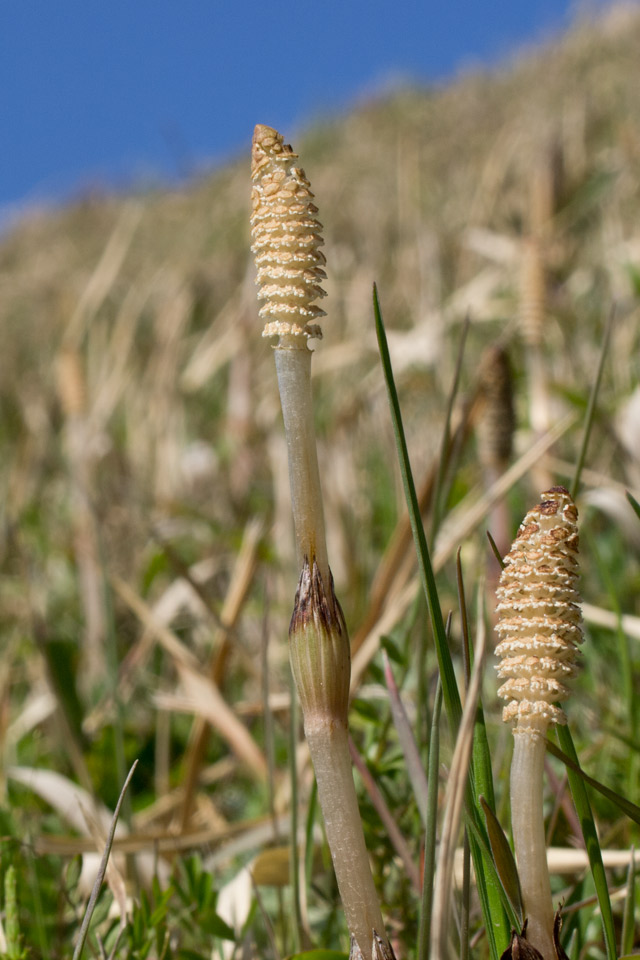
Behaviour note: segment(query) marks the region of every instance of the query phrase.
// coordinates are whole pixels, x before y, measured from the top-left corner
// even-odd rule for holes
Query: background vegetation
[[[299,819],[308,842],[299,918],[292,907],[287,846],[291,807],[290,692],[286,638],[296,577],[286,463],[271,349],[261,340],[249,248],[249,180],[248,157],[178,192],[142,191],[127,197],[90,195],[61,210],[29,213],[0,243],[0,628],[0,874],[7,883],[0,953],[45,957],[70,956],[110,818],[130,764],[139,758],[114,847],[114,872],[98,906],[87,950],[112,952],[119,930],[118,902],[130,915],[115,952],[123,956],[283,955],[310,945],[345,949],[344,930],[294,713]],[[568,484],[574,473],[586,407],[613,305],[616,313],[580,494],[583,596],[587,602],[584,669],[567,712],[582,764],[589,774],[638,802],[640,621],[638,615],[640,525],[623,494],[640,495],[640,97],[640,16],[632,6],[496,73],[464,77],[444,90],[406,90],[313,126],[295,145],[315,191],[326,236],[328,312],[314,367],[329,550],[337,588],[356,647],[352,735],[407,845],[404,861],[364,787],[361,812],[398,955],[415,956],[423,827],[390,707],[379,649],[382,636],[425,761],[438,665],[407,542],[385,578],[384,565],[405,510],[374,327],[370,287],[378,283],[416,482],[438,478],[425,508],[425,528],[432,533],[442,609],[454,611],[450,641],[455,665],[463,672],[454,554],[459,545],[472,620],[478,583],[494,584],[498,568],[487,547],[488,483],[481,427],[488,403],[482,356],[491,344],[505,347],[513,370],[515,472],[505,494],[509,536],[549,481]],[[623,851],[609,874],[621,954],[637,948],[625,870],[638,830],[609,799],[592,794],[602,848]],[[554,892],[583,907],[567,914],[571,955],[601,957],[603,940],[590,877],[575,866],[554,876]],[[500,821],[509,829],[507,774],[512,735],[501,723],[493,670],[487,670],[483,693]],[[550,761],[548,836],[553,846],[581,845],[561,762]],[[557,441],[527,469],[522,459],[549,427]],[[451,419],[446,417],[467,316],[471,319]],[[486,955],[477,906],[471,899],[473,954]],[[452,747],[443,721],[440,775],[444,791]],[[445,424],[453,431],[465,422],[439,471]],[[7,910],[15,877],[17,911]]]

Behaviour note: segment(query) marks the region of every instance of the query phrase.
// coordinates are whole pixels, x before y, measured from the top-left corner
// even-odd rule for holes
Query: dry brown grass
[[[267,813],[269,799],[232,800],[247,781],[241,764],[257,749],[259,778],[268,772],[274,818],[287,808],[287,771],[270,753],[271,729],[284,738],[283,710],[288,709],[285,638],[294,580],[289,495],[272,357],[260,334],[249,253],[249,180],[248,157],[177,192],[149,192],[132,197],[88,196],[61,210],[29,212],[0,243],[0,487],[2,504],[0,534],[0,785],[4,791],[10,763],[50,768],[92,784],[111,803],[117,777],[93,746],[120,724],[128,754],[149,750],[145,802],[153,803],[141,829],[181,848],[242,834],[233,818]],[[539,347],[548,424],[564,429],[545,468],[555,476],[576,457],[581,432],[564,418],[580,415],[595,371],[605,320],[615,300],[618,316],[584,485],[603,490],[594,523],[605,513],[629,555],[619,595],[626,603],[638,581],[637,541],[619,489],[640,490],[638,407],[640,288],[640,99],[637,95],[640,17],[636,6],[610,15],[604,27],[580,26],[564,40],[493,74],[466,76],[444,90],[402,92],[312,128],[297,145],[318,200],[326,238],[328,315],[314,362],[330,556],[353,635],[362,622],[391,629],[412,598],[410,559],[375,597],[377,614],[369,617],[369,588],[403,507],[372,322],[371,283],[379,286],[417,479],[428,477],[438,453],[460,329],[468,312],[471,326],[454,424],[465,418],[482,348],[497,342],[510,353],[515,373],[515,461],[528,452],[541,425],[531,421],[532,391],[518,319],[522,263],[534,234],[545,264],[546,307]],[[446,515],[440,546],[444,566],[461,540],[470,581],[487,563],[482,521],[490,508],[470,429],[445,478]],[[204,767],[205,789],[223,763],[225,790],[206,789],[185,800],[181,752],[192,729],[190,770],[194,772],[203,689],[177,688],[186,671],[207,673],[223,656],[225,668],[205,679],[228,704]],[[103,669],[88,678],[75,675],[80,699],[68,698],[49,661],[53,641],[62,644],[74,675],[74,650],[107,636]],[[231,624],[225,611],[244,528],[257,515],[266,529]],[[84,385],[82,402],[74,407],[56,381],[56,370],[71,354]],[[513,524],[533,494],[516,467],[517,489],[507,499]],[[377,644],[362,636],[356,675],[360,677]],[[96,576],[110,601],[95,620]],[[443,606],[457,606],[452,579],[443,581]],[[592,712],[605,692],[596,679],[588,688]],[[604,588],[593,603],[611,605]],[[599,582],[595,562],[586,581]]]

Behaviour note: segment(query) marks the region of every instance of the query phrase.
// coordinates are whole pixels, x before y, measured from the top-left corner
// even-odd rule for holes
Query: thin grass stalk
[[[529,404],[529,422],[535,436],[540,436],[548,430],[551,422],[551,406],[547,371],[543,350],[545,327],[547,291],[546,270],[543,255],[543,247],[540,236],[531,236],[523,240],[521,247],[520,293],[520,324],[522,336],[526,347],[525,356]],[[550,486],[553,482],[545,460],[535,464],[531,470],[535,485],[539,490]]]
[[[486,531],[487,538],[493,555],[500,569],[504,569],[504,565],[501,553],[490,531]]]
[[[610,312],[602,343],[595,378],[590,392],[583,430],[583,436],[570,491],[572,498],[576,499],[580,486],[580,478],[584,465],[594,419],[598,396],[601,384],[605,361],[611,336],[615,321],[615,306]]]
[[[278,947],[275,931],[268,912],[265,908],[260,890],[258,885],[252,877],[251,881],[252,885],[252,892],[258,906],[259,911],[263,921],[273,956],[277,960],[282,960],[282,955]]]
[[[115,707],[113,724],[116,771],[118,782],[125,782],[126,772],[124,707],[118,683],[118,659],[115,614],[110,582],[105,577],[103,584],[103,592],[105,612],[106,638],[106,658],[108,677],[108,683]],[[122,791],[122,818],[128,829],[131,830],[132,820],[132,807],[128,791]],[[103,571],[107,569],[104,546],[100,536],[98,540],[99,554]],[[129,864],[135,875],[135,863],[132,859]]]
[[[36,869],[37,859],[33,857],[28,857],[27,862],[28,878],[31,902],[34,906],[35,924],[37,932],[38,948],[42,957],[47,957],[51,956],[51,950],[49,942],[48,923],[44,913],[41,892],[40,884]],[[24,838],[24,842],[31,848],[33,839],[28,833]]]
[[[428,767],[427,821],[425,830],[424,851],[423,885],[418,938],[418,960],[428,960],[431,937],[431,926],[434,878],[435,874],[439,768],[440,732],[440,722],[442,703],[442,685],[439,678],[436,690],[431,727]]]
[[[418,558],[419,574],[429,611],[435,643],[445,706],[453,736],[457,735],[462,714],[461,702],[449,649],[425,532],[420,519],[420,515],[387,341],[375,284],[373,293],[376,330],[389,401],[402,479]],[[477,884],[492,958],[497,960],[508,943],[508,927],[503,894],[492,863],[486,832],[478,814],[478,796],[475,774],[471,773],[471,796],[467,805],[468,822],[473,826],[470,842]],[[472,769],[477,765],[490,774],[491,765],[486,740],[476,739],[474,743]]]
[[[246,525],[240,550],[233,569],[229,586],[219,617],[219,628],[215,635],[208,667],[209,678],[217,688],[222,688],[233,632],[241,613],[252,583],[257,561],[258,546],[262,530],[261,523],[252,522]],[[180,821],[181,833],[186,830],[192,812],[196,789],[205,756],[210,734],[210,726],[202,716],[194,717],[191,728],[184,781],[184,797]],[[183,573],[201,598],[203,590],[186,569]]]
[[[455,401],[459,390],[464,354],[471,319],[467,313],[461,332],[454,375],[447,402],[436,480],[433,501],[431,531],[431,536],[434,541],[438,531],[440,520],[445,476],[448,464],[451,445],[451,426]]]
[[[352,654],[356,653],[378,621],[385,607],[405,568],[403,564],[411,545],[412,533],[408,514],[402,514],[389,540],[373,580],[367,611],[352,640]],[[433,494],[436,472],[436,465],[432,464],[418,491],[418,499],[421,515],[425,515],[429,508]]]
[[[367,766],[350,737],[349,742],[350,752],[354,767],[359,773],[373,806],[386,830],[391,843],[403,864],[406,876],[412,884],[416,893],[420,893],[421,886],[419,872],[414,862],[410,849],[395,820],[381,792]]]
[[[374,284],[373,294],[376,329],[398,451],[402,480],[409,511],[410,522],[419,558],[419,573],[428,607],[436,648],[442,684],[445,707],[455,736],[461,719],[462,709],[454,671],[448,649],[444,623],[424,528],[420,520],[420,511],[413,479],[400,408],[391,365],[389,350],[376,288]]]
[[[640,518],[640,505],[630,492],[626,491],[626,496],[629,503],[636,514],[639,520]]]
[[[79,960],[89,931],[91,920],[106,872],[111,849],[113,845],[117,825],[128,787],[139,761],[135,760],[126,778],[122,788],[115,808],[98,872],[83,919],[74,950],[72,960]]]
[[[460,910],[460,960],[468,960],[470,946],[469,942],[470,934],[470,904],[471,882],[471,859],[469,838],[467,829],[465,828],[463,838],[463,873]],[[458,591],[459,607],[461,617],[463,661],[465,684],[465,694],[468,694],[471,672],[471,660],[469,630],[461,563],[461,548],[459,548],[456,555],[456,575]]]
[[[428,790],[428,782],[409,720],[397,687],[392,668],[387,653],[383,650],[383,661],[385,680],[389,697],[389,701],[393,723],[397,733],[408,775],[423,825],[426,826],[426,817]]]
[[[170,657],[188,696],[193,697],[195,709],[215,727],[251,773],[266,781],[267,775],[267,765],[264,756],[247,729],[224,698],[215,684],[203,674],[202,666],[194,655],[171,630],[156,618],[155,614],[130,586],[113,574],[110,582],[119,597],[138,618],[143,626],[148,629]]]
[[[512,924],[513,929],[522,930],[524,922],[524,916],[519,879],[515,860],[508,840],[495,814],[481,795],[480,800],[485,817],[494,864],[503,888],[509,901],[515,920]]]
[[[492,346],[483,353],[480,362],[480,411],[476,427],[478,453],[483,469],[485,489],[490,489],[493,484],[507,469],[512,455],[515,418],[511,369],[507,351],[502,346]],[[503,497],[493,505],[489,518],[489,526],[501,552],[506,554],[510,541],[510,518],[506,501]],[[494,595],[498,577],[494,576],[495,568],[490,564],[488,572],[488,595]]]
[[[406,557],[412,538],[412,532],[408,513],[403,513],[399,519],[387,546],[374,578],[367,612],[352,640],[352,651],[356,653],[378,620],[390,593],[396,584],[403,579],[402,575],[406,568],[402,561]],[[440,474],[445,475],[460,454],[470,434],[474,416],[475,395],[455,409],[447,422],[450,441],[442,445],[445,462],[438,458],[430,465],[417,491],[418,502],[422,516],[426,517],[433,501],[434,491]],[[454,380],[451,396],[457,393],[457,385]]]
[[[92,505],[95,483],[90,440],[92,427],[87,406],[87,387],[82,358],[78,350],[68,349],[60,352],[57,368],[58,391],[65,418],[65,443],[69,473],[74,547],[84,619],[81,665],[78,675],[85,693],[89,696],[104,678],[106,667],[104,645],[106,628],[103,600],[103,577],[99,563],[94,512]]]
[[[428,698],[429,682],[427,654],[427,630],[426,619],[423,612],[423,621],[418,632],[418,641],[416,647],[417,676],[416,703],[416,740],[419,749],[424,757],[424,765],[426,768],[428,761],[428,748],[431,736],[430,717],[428,706]],[[414,603],[414,609],[423,611],[424,599],[422,592],[418,591],[415,596]]]
[[[590,867],[599,904],[608,960],[616,960],[617,954],[615,927],[605,871],[597,831],[583,777],[573,767],[579,767],[579,761],[570,731],[567,726],[559,726],[555,732],[560,746],[575,766],[566,766],[572,796],[580,821],[585,845],[589,859]]]
[[[461,917],[460,926],[460,960],[468,960],[470,953],[470,921],[471,899],[471,858],[469,836],[465,827],[463,843],[463,874],[461,894],[461,904],[460,913]]]
[[[83,750],[82,742],[78,728],[74,722],[65,690],[55,667],[50,641],[50,629],[46,618],[41,618],[34,608],[32,615],[32,633],[34,641],[40,652],[43,660],[48,685],[55,696],[57,707],[57,715],[68,758],[80,783],[89,794],[93,795],[93,783]]]
[[[628,726],[632,743],[640,743],[639,714],[639,706],[635,692],[633,655],[630,641],[622,626],[622,612],[614,579],[608,566],[603,560],[594,537],[588,533],[587,538],[590,553],[595,559],[597,567],[609,595],[612,611],[615,618],[615,632],[618,644],[619,670],[628,720]],[[637,751],[632,751],[628,766],[628,781],[627,791],[630,796],[635,793],[640,756]]]
[[[619,794],[586,773],[580,765],[577,759],[574,760],[570,754],[566,752],[551,740],[547,740],[546,747],[548,752],[562,762],[567,769],[567,774],[571,771],[587,784],[620,809],[627,817],[640,826],[640,807]],[[637,744],[626,743],[632,748],[637,749]],[[606,851],[601,851],[604,858]]]
[[[171,756],[171,714],[162,708],[156,711],[155,724],[154,769],[154,790],[157,798],[168,795],[171,788],[170,776]]]
[[[312,880],[314,855],[315,849],[313,833],[317,810],[317,785],[314,779],[312,785],[307,807],[307,812],[305,830],[305,882],[307,890],[310,889]]]
[[[570,787],[576,810],[580,817],[585,843],[589,857],[593,879],[599,901],[608,958],[612,960],[616,957],[615,933],[612,910],[599,842],[588,796],[583,780],[571,769],[567,768]],[[572,496],[576,497],[580,486],[580,477],[584,465],[594,419],[597,401],[609,344],[615,321],[615,305],[611,310],[603,339],[595,378],[590,392],[584,427],[583,436],[571,490]],[[560,746],[578,766],[579,762],[569,729],[562,727],[556,731]]]
[[[545,758],[545,771],[554,801],[548,820],[546,834],[547,845],[550,845],[555,834],[560,812],[564,813],[569,830],[573,833],[576,838],[580,836],[580,824],[571,799],[566,772],[561,776],[557,776],[554,769],[549,760]]]
[[[107,241],[100,258],[82,291],[64,333],[64,347],[77,348],[95,316],[116,282],[144,212],[143,204],[130,200],[123,208],[114,228]]]
[[[463,809],[471,760],[476,709],[479,699],[486,648],[486,633],[482,611],[478,618],[478,634],[475,660],[452,761],[447,788],[445,814],[438,856],[433,904],[433,922],[431,938],[431,957],[435,960],[444,960],[448,953],[447,938],[453,883],[454,855]]]
[[[635,936],[635,880],[636,876],[635,857],[635,848],[631,847],[631,856],[627,876],[626,895],[623,913],[623,921],[621,934],[620,955],[624,956],[632,952]]]
[[[20,930],[16,872],[15,865],[7,867],[4,879],[4,931],[0,922],[0,950],[7,960],[18,960],[25,955],[22,950]]]

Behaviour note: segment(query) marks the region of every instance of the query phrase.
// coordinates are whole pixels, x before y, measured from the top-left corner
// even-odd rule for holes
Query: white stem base
[[[511,769],[511,809],[513,838],[524,906],[525,917],[528,921],[526,938],[542,955],[545,960],[554,960],[553,929],[554,916],[546,852],[546,843],[542,802],[544,762],[546,750],[544,736],[518,731],[517,726],[514,732],[514,751]]]
[[[346,726],[330,720],[310,719],[304,726],[316,775],[319,800],[325,822],[326,832],[348,927],[365,960],[371,960],[374,929],[382,939],[386,938],[382,917],[365,844],[353,777]]]

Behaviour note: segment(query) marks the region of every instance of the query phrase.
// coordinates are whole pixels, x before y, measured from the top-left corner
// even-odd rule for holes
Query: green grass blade
[[[313,866],[315,849],[313,836],[315,819],[318,805],[317,794],[317,784],[314,776],[311,786],[307,812],[305,832],[305,879],[307,892],[310,889],[313,875]]]
[[[327,949],[315,949],[294,954],[289,957],[289,960],[348,960],[348,954],[340,951]]]
[[[479,796],[485,817],[493,858],[502,886],[518,920],[518,929],[522,929],[524,914],[520,884],[515,859],[505,834],[495,814],[483,796]]]
[[[486,832],[483,826],[477,818],[469,817],[467,821],[472,852],[474,847],[482,870],[482,882],[478,883],[476,861],[474,856],[474,869],[476,869],[476,885],[483,909],[483,915],[490,918],[490,922],[486,922],[486,930],[491,952],[501,956],[503,948],[498,946],[497,933],[509,943],[509,929],[517,929],[518,923],[518,917],[502,888],[497,869],[492,857],[491,848]],[[491,903],[488,898],[488,891],[493,889],[501,891],[501,897],[499,901],[500,911],[505,916],[505,920],[497,924],[494,915],[490,912],[492,908]]]
[[[426,813],[428,802],[428,783],[410,722],[399,693],[388,655],[383,650],[383,660],[384,672],[392,718],[402,752],[407,772],[423,825],[426,827]]]
[[[585,419],[583,436],[579,454],[576,465],[576,469],[571,489],[571,496],[575,500],[579,491],[581,474],[584,465],[594,418],[597,400],[610,338],[615,318],[615,309],[612,309],[609,317],[601,347],[596,375],[590,394]]]
[[[349,736],[349,749],[354,770],[359,774],[362,783],[377,814],[390,842],[403,866],[405,874],[414,887],[416,893],[420,894],[420,878],[419,871],[414,861],[412,851],[400,829],[396,818],[390,809],[374,777],[358,751],[352,739]]]
[[[454,883],[454,859],[464,808],[469,796],[469,778],[476,712],[478,704],[487,649],[484,617],[479,617],[474,663],[469,684],[462,718],[451,761],[445,796],[445,807],[437,861],[433,908],[431,948],[436,957],[445,956],[449,934]]]
[[[580,766],[571,734],[566,724],[557,727],[556,734],[562,749],[573,763],[567,765],[567,774],[575,808],[579,818],[601,914],[608,960],[617,960],[617,953],[614,922],[606,877],[596,829],[586,788],[582,777],[575,768]]]
[[[125,709],[121,695],[119,679],[118,644],[118,633],[112,591],[109,579],[106,573],[108,569],[106,547],[100,528],[96,525],[99,562],[103,573],[102,582],[102,598],[105,622],[105,647],[107,678],[108,685],[115,707],[112,725],[114,740],[114,751],[117,782],[124,782],[126,770],[125,729]],[[124,790],[121,814],[123,821],[131,831],[132,828],[132,807],[128,792]],[[135,876],[135,860],[129,856],[127,860]]]
[[[458,548],[456,555],[456,577],[458,596],[459,609],[461,620],[462,647],[464,668],[465,686],[465,691],[467,691],[471,675],[472,659],[471,648],[464,582],[461,559],[461,547]]]
[[[454,670],[446,638],[445,626],[438,595],[428,546],[421,518],[409,457],[396,387],[392,369],[387,340],[375,285],[374,284],[373,297],[376,330],[381,360],[386,384],[404,491],[409,513],[410,523],[417,552],[419,572],[429,611],[442,683],[443,700],[454,737],[459,726],[462,712],[461,702]]]
[[[436,852],[436,839],[438,796],[439,753],[440,737],[440,722],[442,702],[442,686],[438,680],[435,698],[431,730],[428,767],[428,789],[425,838],[423,886],[418,939],[418,960],[428,960],[431,931],[431,920]]]
[[[121,791],[112,819],[98,873],[89,900],[82,923],[77,942],[74,949],[72,960],[79,960],[87,937],[91,920],[105,876],[109,857],[115,836],[116,829],[125,796],[138,763],[136,759],[129,771]]]
[[[630,954],[633,948],[635,936],[635,926],[634,922],[635,904],[635,851],[633,847],[631,849],[631,860],[629,866],[627,877],[627,885],[625,902],[623,914],[623,922],[621,936],[621,955]]]
[[[495,801],[491,760],[489,745],[481,700],[479,700],[476,712],[470,772],[471,801],[467,805],[467,817],[475,817],[478,831],[484,826],[480,814],[480,805],[484,802],[495,815]],[[492,937],[496,930],[495,946],[496,951],[501,953],[506,947],[509,933],[505,908],[506,891],[495,875],[493,869],[481,872],[477,885],[482,903],[486,905],[485,919],[490,916]],[[456,561],[456,575],[461,619],[466,683],[468,684],[472,663],[472,650],[469,637],[469,629],[460,549],[458,549]],[[483,848],[492,850],[486,854],[488,861],[495,855],[488,835],[483,840]],[[483,592],[479,593],[480,602]],[[494,861],[492,866],[497,867]]]
[[[470,324],[470,319],[468,314],[464,322],[461,334],[453,380],[447,403],[437,474],[433,497],[431,534],[433,539],[437,533],[441,516],[443,491],[445,477],[449,463],[449,451],[451,440],[451,433],[450,426],[455,402],[459,388],[465,347]]]
[[[573,772],[588,784],[614,804],[627,816],[640,826],[640,807],[630,801],[586,773],[580,766],[576,758],[575,760],[551,741],[547,740],[546,746],[549,752],[564,763],[568,770]]]
[[[628,721],[628,729],[632,743],[640,744],[640,717],[638,699],[635,692],[633,652],[629,639],[622,626],[622,611],[616,583],[609,566],[602,557],[595,538],[587,528],[586,532],[589,551],[594,558],[600,575],[608,593],[612,610],[616,617],[615,633],[617,638],[619,655],[619,671]],[[627,792],[629,796],[634,795],[638,771],[638,756],[633,752],[629,759]]]
[[[632,496],[630,492],[627,491],[626,494],[627,499],[637,516],[640,521],[640,505],[636,499]]]
[[[29,889],[31,897],[31,910],[41,957],[48,958],[52,955],[49,944],[48,925],[43,906],[38,869],[38,858],[28,857],[27,864]],[[27,843],[31,845],[31,838],[27,837]]]
[[[412,531],[417,552],[419,572],[429,611],[442,685],[443,698],[449,724],[453,737],[457,735],[462,713],[461,701],[449,648],[426,537],[422,523],[410,462],[385,331],[376,288],[374,284],[373,297],[375,321],[380,354],[387,390],[402,479]],[[508,943],[508,931],[500,882],[487,884],[486,873],[491,877],[496,875],[483,825],[479,817],[475,768],[477,748],[475,735],[472,761],[471,790],[474,799],[466,805],[467,819],[474,821],[474,830],[470,842],[477,884],[485,921],[492,960],[497,960]],[[492,796],[493,791],[490,779],[484,790],[485,795]],[[488,860],[486,871],[482,865],[483,849]],[[478,844],[477,835],[483,836],[484,842],[482,847]],[[486,750],[483,749],[484,765],[486,765]]]
[[[472,764],[470,772],[470,783],[473,800],[473,807],[467,809],[467,825],[474,828],[475,836],[470,841],[476,875],[476,884],[482,905],[488,937],[493,954],[500,957],[508,945],[510,928],[517,925],[517,918],[502,887],[492,855],[490,844],[479,813],[479,797],[486,794],[491,807],[495,809],[493,785],[488,741],[482,708],[478,706],[472,752]]]
[[[482,796],[495,813],[495,801],[490,753],[481,699],[478,704],[475,723],[471,775],[473,793],[476,810],[480,809],[479,801]],[[464,583],[461,561],[461,552],[458,548],[456,560],[456,573],[463,642],[462,646],[465,660],[465,677],[468,684],[472,666],[472,650],[469,637],[469,630]],[[481,602],[482,591],[479,596]]]
[[[471,897],[471,858],[469,837],[467,828],[465,828],[463,844],[463,874],[461,894],[460,915],[460,960],[469,960],[470,952],[470,919]]]
[[[495,557],[502,570],[504,569],[505,565],[502,557],[493,537],[487,529],[486,533],[490,546]]]
[[[27,951],[22,948],[20,931],[18,898],[17,897],[17,884],[15,867],[12,865],[7,868],[4,880],[4,928],[6,947],[6,953],[2,955],[8,960],[26,960]]]

